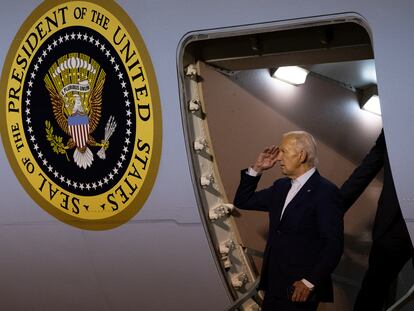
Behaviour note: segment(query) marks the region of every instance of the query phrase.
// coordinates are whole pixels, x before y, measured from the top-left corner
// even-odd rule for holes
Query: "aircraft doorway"
[[[340,186],[373,145],[382,127],[381,116],[361,109],[362,105],[376,90],[375,62],[369,33],[357,16],[341,16],[336,18],[323,19],[279,25],[267,25],[242,29],[205,32],[187,36],[182,45],[178,60],[182,86],[182,112],[188,143],[188,152],[200,213],[204,219],[206,231],[223,277],[234,300],[242,299],[255,284],[262,264],[260,253],[264,250],[268,227],[267,213],[234,210],[231,205],[240,178],[240,170],[249,166],[264,146],[276,144],[283,133],[294,130],[305,130],[313,134],[318,144],[319,170],[321,174]],[[335,304],[320,305],[319,310],[350,311],[366,267],[371,240],[372,224],[382,183],[381,177],[377,177],[345,216],[345,252],[335,274]],[[309,72],[305,83],[298,86],[291,85],[271,77],[274,69],[286,66],[299,66]],[[261,179],[258,189],[270,186],[273,181],[283,175],[275,168]],[[256,296],[240,304],[243,310],[256,310],[260,296]]]

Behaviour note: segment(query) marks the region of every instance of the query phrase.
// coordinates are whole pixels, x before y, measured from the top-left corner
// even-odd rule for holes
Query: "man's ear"
[[[308,155],[306,151],[305,150],[301,150],[300,154],[300,158],[299,158],[301,163],[306,163],[308,160]]]

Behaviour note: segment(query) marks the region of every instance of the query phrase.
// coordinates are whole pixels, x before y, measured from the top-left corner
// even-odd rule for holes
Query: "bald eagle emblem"
[[[44,78],[45,85],[49,93],[52,107],[53,114],[58,125],[69,137],[68,142],[64,143],[63,138],[53,133],[53,127],[49,121],[46,121],[46,136],[54,152],[60,154],[65,154],[69,161],[69,158],[67,154],[68,150],[74,149],[73,155],[73,159],[77,166],[81,168],[86,169],[91,166],[94,160],[94,154],[89,147],[101,147],[97,154],[99,158],[104,159],[106,158],[105,150],[109,148],[109,139],[115,130],[116,126],[116,121],[112,115],[106,123],[104,139],[98,142],[92,136],[100,121],[102,113],[102,95],[105,78],[105,72],[95,60],[85,54],[77,53],[72,53],[63,56],[51,66]]]

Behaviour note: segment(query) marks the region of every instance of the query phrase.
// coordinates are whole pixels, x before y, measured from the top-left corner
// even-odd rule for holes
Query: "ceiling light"
[[[306,78],[309,72],[309,71],[297,66],[287,66],[283,67],[280,67],[275,70],[271,73],[272,77],[276,78],[285,82],[293,85],[297,85],[305,83]]]
[[[380,99],[379,101],[377,86],[375,85],[371,85],[367,87],[366,87],[360,91],[359,103],[361,109],[365,110],[378,115],[381,116]]]
[[[379,115],[381,115],[380,101],[378,95],[372,95],[368,100],[362,107],[362,109],[376,114]]]

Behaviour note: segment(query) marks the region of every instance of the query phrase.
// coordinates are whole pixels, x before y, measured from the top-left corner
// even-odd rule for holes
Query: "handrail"
[[[251,298],[257,295],[258,291],[257,288],[259,284],[260,278],[258,277],[253,284],[249,291],[235,301],[231,306],[226,309],[226,311],[235,311],[239,309],[242,305],[244,303]]]
[[[257,288],[261,277],[258,277],[253,284],[250,290],[233,303],[230,307],[225,310],[228,311],[235,311],[239,308],[249,299],[257,295]],[[404,296],[403,296],[385,311],[398,311],[407,304],[410,300],[414,299],[414,283],[409,290],[408,290]],[[348,278],[334,274],[332,276],[333,280],[355,287],[358,287],[358,284],[354,281]],[[246,247],[244,252],[248,255],[263,258],[263,252],[262,252]]]
[[[257,288],[259,284],[260,280],[260,277],[257,277],[248,292],[247,292],[235,301],[234,301],[232,305],[225,310],[228,311],[235,311],[239,309],[245,302],[251,298],[257,302],[253,297],[258,295],[258,291]],[[254,256],[254,257],[263,258],[264,252],[253,249],[248,247],[244,247],[244,250],[245,254],[249,256],[249,257]]]
[[[390,307],[385,311],[395,311],[399,310],[412,299],[414,298],[413,296],[412,298],[414,291],[414,283],[411,287],[404,296],[403,296]]]
[[[265,252],[261,251],[254,249],[246,247],[245,248],[245,253],[250,256],[259,257],[257,258],[262,258],[264,257],[264,253]]]

